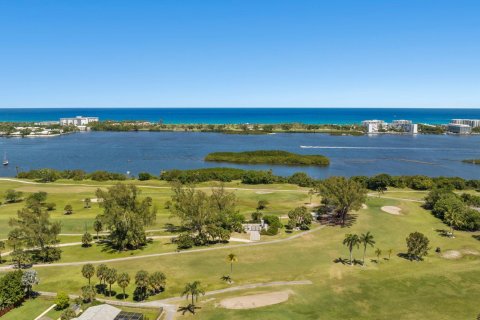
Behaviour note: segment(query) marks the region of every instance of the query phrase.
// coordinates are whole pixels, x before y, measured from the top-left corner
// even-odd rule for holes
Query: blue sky
[[[480,2],[457,0],[350,0],[309,1],[255,0],[151,0],[73,0],[43,1],[0,0],[0,107],[324,107],[480,107]]]

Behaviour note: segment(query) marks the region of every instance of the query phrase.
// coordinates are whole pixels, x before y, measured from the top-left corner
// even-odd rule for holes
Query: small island
[[[226,162],[248,164],[263,164],[286,165],[311,166],[327,166],[331,163],[328,158],[322,155],[302,155],[279,150],[258,150],[256,151],[234,152],[216,152],[208,154],[205,158],[205,161]]]
[[[465,159],[467,160],[462,160],[462,162],[467,163],[473,164],[480,165],[480,159]]]

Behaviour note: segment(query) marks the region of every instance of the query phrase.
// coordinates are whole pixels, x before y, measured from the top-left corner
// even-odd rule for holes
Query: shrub
[[[56,307],[54,307],[58,310],[62,310],[68,307],[70,302],[70,299],[67,293],[63,292],[58,292],[55,301]]]

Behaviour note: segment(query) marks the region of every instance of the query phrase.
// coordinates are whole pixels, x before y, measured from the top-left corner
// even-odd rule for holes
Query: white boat
[[[2,163],[5,167],[6,166],[9,164],[9,161],[8,161],[6,153],[4,153],[4,158]]]

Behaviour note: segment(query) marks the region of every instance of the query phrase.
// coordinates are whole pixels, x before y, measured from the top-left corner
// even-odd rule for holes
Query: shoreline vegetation
[[[234,152],[214,152],[207,155],[204,160],[206,161],[235,163],[244,164],[262,164],[285,165],[312,166],[327,166],[331,163],[328,158],[322,155],[304,155],[278,150],[258,150],[256,151]]]
[[[249,123],[239,124],[166,124],[161,121],[157,122],[141,121],[118,121],[106,120],[87,124],[86,131],[134,132],[207,132],[227,134],[258,135],[284,133],[319,133],[342,136],[342,135],[359,136],[367,135],[366,129],[358,123],[346,124],[317,124],[295,123],[261,124],[253,124]],[[70,133],[80,131],[76,126],[61,126],[55,122],[0,122],[0,136],[9,137],[34,137],[49,134],[59,134]],[[447,133],[445,125],[418,124],[418,133],[439,135]],[[394,131],[396,130],[380,131],[378,134],[410,134]],[[473,134],[480,133],[480,127],[472,130]]]
[[[465,159],[467,160],[462,160],[463,163],[467,163],[471,164],[480,165],[480,159]]]

